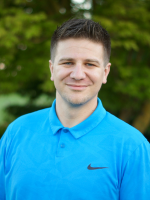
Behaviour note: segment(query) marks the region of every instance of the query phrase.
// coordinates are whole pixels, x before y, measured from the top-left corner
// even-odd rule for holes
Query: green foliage
[[[11,1],[3,2],[0,7],[0,59],[0,63],[4,63],[5,69],[0,71],[0,82],[2,86],[0,88],[0,93],[5,94],[12,92],[16,92],[30,95],[31,97],[40,95],[43,92],[47,92],[49,93],[54,92],[54,88],[53,83],[49,81],[50,74],[49,70],[50,48],[50,39],[52,35],[58,24],[57,19],[59,14],[59,19],[63,20],[67,18],[69,14],[68,10],[64,15],[59,13],[59,10],[63,4],[58,1],[56,5],[54,2],[45,1],[45,3],[41,3],[40,1],[33,2],[20,0],[16,0],[12,2]],[[39,8],[41,4],[43,6],[43,10]],[[35,82],[34,89],[32,86]],[[52,17],[52,15],[55,10],[55,13]],[[49,6],[49,12],[47,9]]]

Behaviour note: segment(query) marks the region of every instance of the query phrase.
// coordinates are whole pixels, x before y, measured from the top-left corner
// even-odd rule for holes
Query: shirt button
[[[63,142],[60,146],[61,148],[65,148],[65,144]]]
[[[62,130],[66,133],[69,131],[66,129]]]

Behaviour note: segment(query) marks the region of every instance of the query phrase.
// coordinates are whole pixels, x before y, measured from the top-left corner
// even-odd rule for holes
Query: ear
[[[53,81],[54,81],[53,72],[53,64],[51,60],[49,60],[49,66],[51,74],[51,78],[49,78]]]
[[[107,82],[107,78],[110,71],[111,62],[110,64],[109,62],[106,66],[105,68],[104,66],[104,69],[103,82],[101,83],[106,84]]]

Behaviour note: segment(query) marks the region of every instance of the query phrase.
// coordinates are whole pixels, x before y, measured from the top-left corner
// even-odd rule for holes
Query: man
[[[109,63],[110,51],[110,38],[106,30],[96,23],[91,20],[83,19],[71,19],[58,28],[54,33],[51,43],[51,59],[50,63],[51,79],[54,83],[56,88],[56,99],[53,103],[52,107],[23,116],[14,121],[7,129],[1,140],[0,147],[1,156],[0,159],[0,199],[15,200],[25,199],[26,200],[80,200],[78,199],[87,200],[150,200],[150,146],[148,142],[141,133],[129,125],[107,112],[103,107],[98,95],[101,85],[106,83],[111,64]]]

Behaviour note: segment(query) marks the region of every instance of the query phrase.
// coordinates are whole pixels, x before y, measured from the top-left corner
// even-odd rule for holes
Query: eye
[[[73,63],[71,62],[66,62],[62,64],[68,65],[71,65]]]
[[[90,63],[86,63],[86,65],[91,66],[95,66],[95,65]]]

